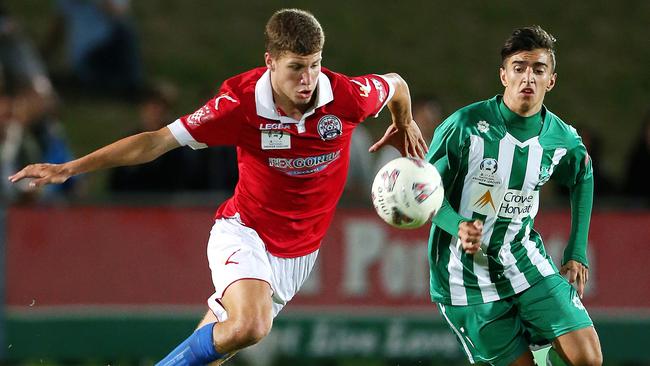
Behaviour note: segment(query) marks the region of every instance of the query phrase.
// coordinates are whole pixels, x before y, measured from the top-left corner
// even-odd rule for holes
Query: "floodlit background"
[[[408,83],[422,123],[432,127],[460,107],[503,92],[498,77],[501,45],[514,28],[537,23],[557,37],[557,86],[544,100],[547,107],[581,132],[597,171],[595,206],[590,235],[591,274],[585,302],[600,334],[606,365],[650,365],[650,270],[646,264],[650,231],[650,194],[648,189],[650,162],[650,46],[650,3],[643,1],[576,2],[558,1],[533,2],[343,1],[268,1],[74,0],[68,1],[0,0],[0,102],[2,174],[6,176],[30,161],[66,161],[134,132],[157,128],[204,105],[226,78],[263,64],[263,27],[273,11],[285,7],[298,7],[313,11],[326,32],[323,66],[348,75],[398,72]],[[64,186],[32,194],[3,183],[0,258],[0,364],[37,365],[43,364],[128,365],[151,364],[188,335],[200,318],[212,289],[204,250],[214,210],[231,192],[238,176],[232,148],[219,148],[201,152],[179,151],[146,168],[113,170],[82,176]],[[379,166],[393,155],[388,151],[373,157],[363,151],[384,132],[390,118],[387,112],[367,122],[355,138],[355,167],[321,252],[318,266],[300,295],[278,317],[268,340],[230,361],[234,365],[465,365],[462,351],[428,299],[427,229],[406,232],[390,229],[375,216],[368,199],[370,183]],[[551,254],[558,260],[568,237],[570,218],[567,192],[552,184],[545,186],[537,225]]]

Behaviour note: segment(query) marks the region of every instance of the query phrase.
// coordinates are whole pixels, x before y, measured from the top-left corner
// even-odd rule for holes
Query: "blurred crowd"
[[[36,162],[59,163],[73,159],[71,143],[66,137],[66,122],[58,117],[64,101],[80,93],[110,98],[129,104],[138,110],[139,119],[135,121],[129,134],[159,129],[172,121],[179,115],[174,107],[179,93],[173,84],[159,81],[144,72],[138,41],[138,35],[131,16],[129,0],[53,0],[55,12],[52,16],[46,38],[42,40],[31,40],[0,0],[0,154],[2,175],[6,177],[27,164]],[[237,181],[236,149],[229,147],[198,150],[177,149],[148,164],[114,169],[109,172],[106,186],[112,197],[138,197],[156,194],[181,194],[189,192],[232,192]],[[601,200],[610,204],[641,207],[650,207],[650,191],[647,186],[650,163],[650,109],[646,115],[637,141],[630,145],[623,176],[616,180],[602,164],[603,150],[602,135],[588,125],[576,125],[594,165],[596,204]],[[377,137],[363,124],[354,131],[348,180],[342,202],[367,203],[374,174],[382,165],[398,156],[397,150],[388,147],[373,155],[366,152]],[[77,177],[59,186],[49,186],[40,191],[30,191],[24,184],[12,185],[5,178],[0,186],[2,203],[16,203],[54,201],[71,201],[88,196],[84,177]],[[436,95],[414,95],[412,108],[414,117],[428,142],[447,113]],[[563,203],[568,193],[559,187],[550,186],[542,197],[560,198]],[[63,53],[64,67],[51,74],[53,56],[58,52]],[[209,92],[196,105],[201,105],[211,96]]]

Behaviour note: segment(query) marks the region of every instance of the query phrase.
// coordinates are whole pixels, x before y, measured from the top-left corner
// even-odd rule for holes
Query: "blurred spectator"
[[[346,201],[353,200],[356,202],[362,202],[370,199],[370,195],[371,187],[375,172],[373,170],[372,157],[368,150],[373,142],[372,137],[364,124],[360,124],[355,129],[352,136],[352,142],[350,146],[350,159],[347,180],[344,189],[345,197]]]
[[[625,173],[625,193],[636,200],[635,202],[650,208],[650,190],[647,185],[650,180],[650,109],[646,112],[638,140],[633,147],[627,160],[627,167]]]
[[[415,97],[412,102],[412,108],[413,118],[417,123],[427,144],[430,144],[435,128],[443,121],[443,109],[440,100],[434,96],[420,97]],[[390,161],[400,156],[399,152],[395,149],[389,146],[377,152],[373,174],[377,172],[380,168]]]
[[[198,170],[193,174],[188,189],[195,191],[221,191],[228,194],[233,192],[238,180],[237,154],[235,148],[231,146],[217,146],[190,152],[197,156],[198,162]]]
[[[217,147],[195,151],[188,149],[175,149],[163,155],[150,163],[134,166],[119,167],[111,170],[109,178],[109,187],[111,191],[122,193],[161,193],[215,191],[223,190],[231,193],[238,179],[236,153],[233,147]],[[139,103],[140,125],[134,130],[127,134],[130,135],[146,131],[154,131],[166,126],[173,121],[173,106],[177,98],[177,91],[172,85],[165,83],[158,83],[145,88]]]
[[[14,114],[18,120],[22,121],[24,127],[36,141],[40,152],[39,162],[56,164],[65,162],[73,159],[73,155],[70,150],[62,123],[54,116],[54,107],[51,103],[51,95],[42,95],[31,89],[27,89],[20,92],[14,102]],[[61,185],[44,187],[42,199],[53,200],[73,197],[78,194],[80,186],[80,177],[73,177]]]
[[[31,89],[41,96],[53,97],[53,89],[45,67],[33,44],[27,36],[23,33],[19,24],[16,20],[12,18],[5,7],[4,2],[0,2],[0,67],[2,71],[2,85],[5,92],[15,91],[19,89]]]
[[[191,152],[198,162],[197,168],[192,177],[188,183],[188,189],[195,191],[220,191],[226,194],[230,194],[234,191],[238,178],[237,152],[235,146],[215,146],[197,150]],[[217,92],[211,87],[205,87],[199,94],[198,99],[208,99],[202,96],[209,96],[210,98]]]
[[[602,140],[600,135],[592,128],[585,126],[576,126],[577,131],[581,137],[583,142],[592,161],[594,181],[594,193],[595,197],[610,197],[618,193],[616,187],[611,178],[602,164]]]
[[[114,192],[121,192],[156,193],[180,191],[186,189],[188,177],[195,171],[195,162],[190,155],[191,151],[184,149],[176,149],[169,152],[152,162],[142,165],[119,167],[111,170],[109,178],[109,189]],[[142,94],[139,105],[139,125],[126,135],[130,135],[142,132],[158,130],[173,121],[172,107],[177,97],[176,89],[171,85],[160,83],[146,88]]]
[[[134,96],[142,84],[142,69],[136,34],[129,17],[130,5],[129,0],[55,0],[56,13],[43,48],[45,57],[49,57],[62,43],[66,44],[66,60],[74,81],[99,93],[118,93]]]
[[[0,75],[5,94],[5,105],[10,105],[10,111],[5,117],[6,121],[11,121],[10,126],[20,126],[21,134],[29,146],[35,141],[39,152],[37,160],[48,163],[60,163],[72,159],[62,127],[59,121],[53,117],[57,102],[57,98],[44,65],[38,53],[29,38],[25,36],[18,22],[10,16],[0,2]],[[58,187],[49,187],[45,188],[43,197],[48,199],[71,193],[79,179],[72,179]],[[17,131],[15,127],[9,127],[9,137],[15,136],[12,131]]]
[[[40,151],[37,143],[31,134],[29,130],[25,128],[24,121],[19,119],[16,114],[16,100],[17,98],[0,90],[0,170],[3,178],[0,187],[0,202],[4,203],[30,201],[37,197],[38,192],[28,190],[27,182],[17,185],[9,183],[6,177],[13,174],[25,165],[39,161],[41,157]]]

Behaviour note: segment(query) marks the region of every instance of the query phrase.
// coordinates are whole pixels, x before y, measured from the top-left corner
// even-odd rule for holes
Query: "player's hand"
[[[393,122],[387,129],[383,137],[369,148],[369,152],[375,152],[385,145],[391,145],[398,149],[402,156],[415,157],[423,159],[428,150],[427,145],[416,122],[412,120],[406,128],[400,129]]]
[[[476,220],[471,222],[461,222],[458,227],[458,237],[462,246],[462,249],[468,254],[475,254],[480,248],[482,236],[483,224],[481,220]]]
[[[581,299],[584,293],[584,289],[588,280],[589,276],[589,272],[588,268],[581,263],[574,260],[570,260],[560,268],[560,273],[566,277],[569,282],[575,286],[578,294]]]
[[[21,170],[8,178],[10,182],[15,183],[20,181],[23,179],[33,179],[27,184],[31,188],[36,188],[48,184],[59,184],[65,182],[71,175],[65,167],[65,164],[31,164]]]

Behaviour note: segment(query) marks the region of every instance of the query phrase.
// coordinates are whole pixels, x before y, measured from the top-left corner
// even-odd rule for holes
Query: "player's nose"
[[[307,71],[302,73],[300,81],[301,85],[310,85],[312,80],[311,74]]]

